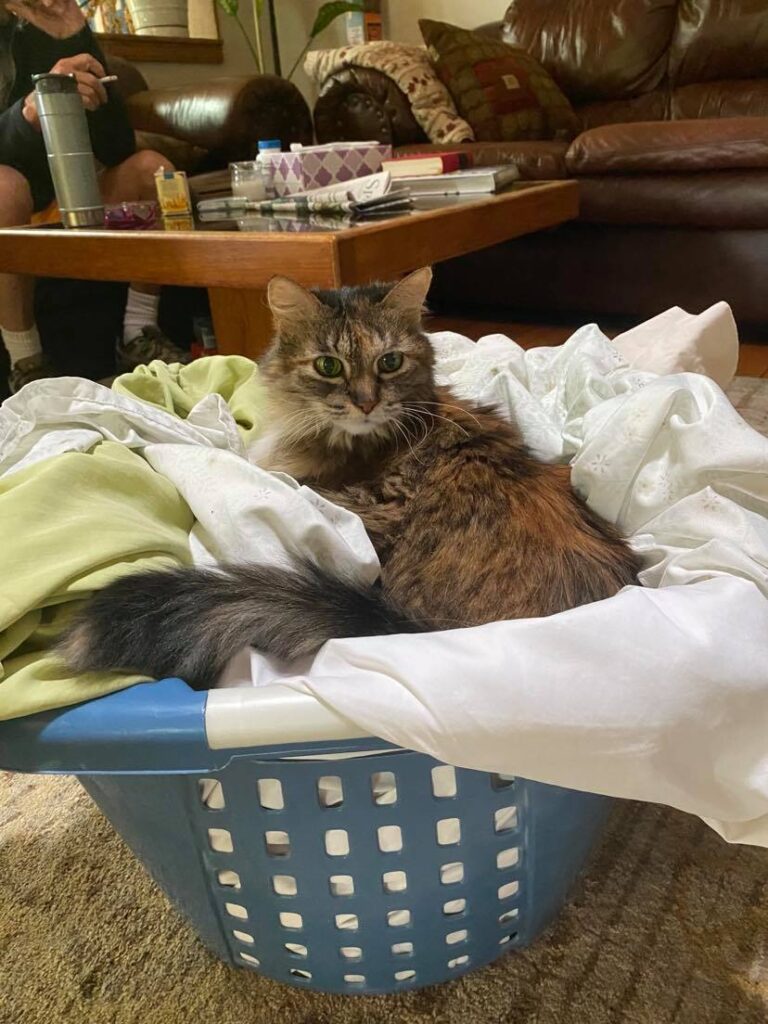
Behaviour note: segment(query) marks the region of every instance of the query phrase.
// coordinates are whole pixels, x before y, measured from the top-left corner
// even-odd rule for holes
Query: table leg
[[[208,289],[214,332],[217,340],[218,350],[220,354],[240,354],[256,360],[266,351],[272,341],[273,327],[272,316],[267,304],[266,289],[237,289],[216,287]]]

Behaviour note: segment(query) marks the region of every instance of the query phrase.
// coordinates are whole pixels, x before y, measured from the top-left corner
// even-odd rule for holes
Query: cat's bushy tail
[[[178,676],[196,689],[211,688],[230,658],[247,644],[286,660],[313,653],[328,639],[414,632],[426,629],[390,604],[379,585],[360,584],[326,571],[306,559],[290,569],[259,565],[226,565],[215,569],[179,568],[126,575],[92,596],[66,631],[57,650],[74,672],[119,670],[143,673],[155,678]]]

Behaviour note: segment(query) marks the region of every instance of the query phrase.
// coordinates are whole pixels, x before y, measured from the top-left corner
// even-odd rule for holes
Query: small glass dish
[[[157,226],[158,218],[158,203],[151,201],[144,202],[128,202],[110,205],[105,208],[105,218],[104,223],[107,228],[122,230],[145,230]]]
[[[233,196],[242,197],[255,202],[264,201],[267,196],[266,182],[260,166],[257,161],[243,161],[241,162],[230,163],[231,183]]]

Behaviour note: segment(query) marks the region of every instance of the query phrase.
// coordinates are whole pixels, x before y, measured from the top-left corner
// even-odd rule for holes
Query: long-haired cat
[[[313,293],[285,278],[273,278],[268,291],[277,337],[262,366],[268,392],[270,428],[261,465],[290,474],[361,517],[382,562],[381,583],[367,588],[319,569],[310,561],[285,569],[255,565],[227,565],[215,570],[184,568],[127,575],[91,597],[59,648],[73,670],[122,669],[159,677],[177,674],[197,689],[211,686],[231,655],[245,644],[287,658],[313,653],[328,639],[470,626],[496,620],[547,615],[610,596],[637,579],[638,561],[614,528],[592,512],[571,488],[568,466],[544,464],[530,455],[515,427],[491,411],[460,400],[433,382],[433,350],[422,329],[422,312],[432,273],[424,268],[396,284]]]

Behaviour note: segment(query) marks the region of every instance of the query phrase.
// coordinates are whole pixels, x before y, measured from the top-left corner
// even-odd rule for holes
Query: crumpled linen
[[[495,404],[517,420],[529,445],[545,458],[571,460],[574,485],[595,510],[618,524],[645,559],[641,582],[658,589],[628,588],[612,599],[543,619],[495,623],[475,628],[414,636],[330,641],[300,675],[251,652],[252,677],[261,685],[278,682],[311,694],[344,717],[401,746],[426,752],[440,760],[613,795],[667,803],[700,816],[728,840],[768,845],[768,440],[742,420],[714,380],[689,372],[660,377],[628,366],[597,328],[588,325],[559,348],[524,351],[499,335],[473,343],[447,332],[433,336],[439,379],[462,395]]]

